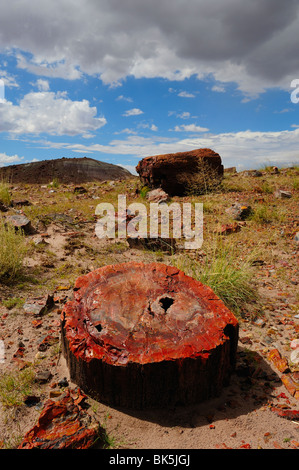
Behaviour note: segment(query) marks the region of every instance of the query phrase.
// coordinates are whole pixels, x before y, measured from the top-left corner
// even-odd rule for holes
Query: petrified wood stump
[[[215,177],[222,178],[224,171],[221,158],[219,154],[208,148],[203,148],[185,152],[181,152],[170,154],[157,155],[146,157],[139,161],[136,170],[139,175],[141,182],[151,188],[157,188],[161,187],[165,192],[171,196],[183,196],[186,192],[186,177],[188,180],[188,175],[192,176],[200,171],[200,167],[203,165],[213,171]],[[185,175],[185,181],[182,181],[182,175]]]
[[[177,404],[191,404],[219,395],[223,386],[228,384],[231,373],[235,365],[235,358],[238,339],[238,322],[236,318],[210,288],[189,277],[177,268],[157,263],[146,264],[132,262],[103,267],[77,279],[74,290],[74,299],[65,305],[61,320],[63,350],[70,372],[71,379],[87,393],[102,402],[110,405],[139,409],[151,407],[161,407]]]

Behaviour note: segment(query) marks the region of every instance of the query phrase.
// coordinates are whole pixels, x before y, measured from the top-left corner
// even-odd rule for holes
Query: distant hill
[[[56,179],[61,183],[75,183],[75,184],[95,181],[114,180],[128,179],[133,175],[127,170],[117,165],[112,164],[99,161],[91,158],[84,157],[82,158],[63,158],[8,166],[0,168],[0,179],[3,179],[13,184],[17,183],[38,184],[47,184]]]

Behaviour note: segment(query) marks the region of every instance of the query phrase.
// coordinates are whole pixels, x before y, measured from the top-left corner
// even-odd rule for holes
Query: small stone
[[[26,406],[31,407],[37,405],[40,401],[40,397],[33,395],[29,395],[25,397],[24,402]]]
[[[51,390],[49,394],[50,398],[54,398],[62,395],[63,392],[60,390]]]
[[[14,200],[12,201],[12,205],[13,207],[24,206],[30,206],[32,205],[30,201],[26,200]]]
[[[17,230],[23,230],[25,234],[29,234],[32,233],[33,229],[30,221],[26,216],[22,215],[11,215],[13,216],[9,216],[6,218],[7,222],[14,226]]]
[[[87,193],[87,189],[81,186],[78,186],[74,188],[74,193],[80,194],[84,194]]]
[[[293,350],[294,349],[299,348],[299,339],[295,339],[291,341],[290,346]]]
[[[54,301],[53,296],[49,295],[47,297],[41,298],[34,298],[27,301],[23,306],[25,313],[37,315],[42,315],[48,312],[54,305]]]
[[[69,385],[68,381],[66,377],[63,378],[63,379],[58,382],[58,386],[62,388],[63,387],[67,387]]]
[[[146,196],[149,202],[154,202],[158,203],[167,201],[168,197],[169,197],[167,193],[162,189],[160,188],[158,188],[148,192]]]
[[[0,201],[0,212],[7,212],[9,209],[5,204]]]
[[[290,362],[295,365],[299,365],[299,349],[298,347],[294,350],[293,350],[290,356]]]
[[[230,208],[226,209],[226,213],[227,213],[232,216],[234,220],[243,220],[248,217],[251,213],[252,211],[251,207],[246,204],[236,203],[234,203]]]
[[[52,377],[52,373],[50,371],[47,370],[38,372],[37,373],[35,377],[35,381],[41,384],[49,382]]]
[[[292,193],[289,191],[281,190],[277,190],[274,192],[274,196],[277,198],[290,198],[292,197]]]

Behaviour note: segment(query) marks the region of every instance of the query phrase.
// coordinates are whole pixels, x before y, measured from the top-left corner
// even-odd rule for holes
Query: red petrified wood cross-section
[[[66,304],[62,314],[61,326],[63,351],[69,368],[71,379],[87,393],[102,402],[111,405],[137,409],[195,403],[219,395],[223,386],[227,385],[235,364],[238,335],[238,320],[210,288],[186,275],[177,268],[158,263],[147,264],[131,262],[122,264],[106,266],[78,278],[74,288],[74,299]]]

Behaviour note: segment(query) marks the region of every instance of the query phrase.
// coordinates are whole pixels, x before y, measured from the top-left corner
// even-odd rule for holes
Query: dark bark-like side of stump
[[[70,373],[71,379],[90,396],[108,405],[134,409],[157,408],[196,403],[219,395],[223,387],[229,383],[230,376],[235,366],[238,337],[238,321],[211,289],[194,280],[175,268],[160,264],[125,263],[120,265],[101,268],[78,279],[74,291],[75,300],[67,303],[62,313],[61,322],[62,348]],[[89,301],[95,294],[98,284],[103,284],[103,292],[107,290],[110,277],[112,285],[122,272],[128,278],[140,279],[143,272],[148,273],[145,285],[149,284],[149,279],[159,273],[159,281],[163,289],[170,288],[165,293],[173,297],[178,309],[168,310],[170,320],[162,318],[161,322],[176,322],[174,330],[180,334],[184,333],[184,322],[176,318],[183,313],[180,309],[181,296],[184,289],[194,303],[201,291],[202,298],[198,297],[203,313],[190,316],[186,315],[186,326],[189,337],[178,341],[177,348],[173,345],[166,349],[165,344],[175,343],[177,339],[176,335],[168,337],[168,331],[143,347],[134,349],[135,343],[131,343],[132,349],[124,352],[121,348],[120,344],[124,329],[118,323],[113,322],[113,329],[117,324],[118,332],[114,336],[97,333],[93,336],[94,328],[85,312],[86,306],[94,305]],[[201,331],[201,327],[196,325],[203,316],[207,330]],[[140,294],[137,280],[134,304],[138,304]],[[140,315],[135,330],[143,324],[144,315]],[[158,356],[155,351],[156,344],[161,345]],[[102,325],[109,318],[103,314]],[[116,311],[109,305],[112,317]],[[100,295],[96,299],[96,308],[102,295]],[[150,312],[150,317],[159,314]],[[196,323],[188,325],[189,320]],[[128,337],[124,343],[129,344]],[[113,296],[111,303],[116,302]],[[159,295],[164,291],[159,289]],[[183,297],[184,303],[188,297]],[[210,303],[210,310],[206,307]]]

